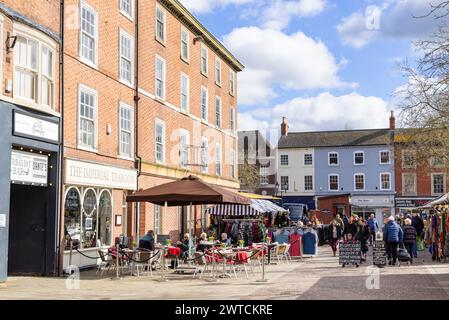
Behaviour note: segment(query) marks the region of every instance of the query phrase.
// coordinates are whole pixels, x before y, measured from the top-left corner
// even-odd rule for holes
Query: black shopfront
[[[60,145],[60,131],[59,117],[45,114],[5,102],[0,101],[0,157],[1,161],[0,172],[0,282],[5,280],[8,275],[48,275],[57,274],[58,244],[58,216]]]

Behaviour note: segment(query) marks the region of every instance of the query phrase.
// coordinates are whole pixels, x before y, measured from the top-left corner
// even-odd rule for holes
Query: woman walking
[[[359,220],[359,225],[358,232],[356,238],[361,244],[361,251],[362,255],[361,259],[366,262],[366,257],[368,250],[368,243],[370,236],[370,229],[365,220],[363,218]]]
[[[416,244],[417,234],[415,227],[412,226],[412,222],[411,219],[407,218],[404,222],[403,233],[403,242],[407,250],[410,255],[411,260],[410,261],[411,265],[413,263],[414,253],[413,255],[414,248]]]
[[[333,256],[335,257],[336,255],[338,243],[342,236],[342,228],[341,226],[335,218],[331,223],[330,227],[328,229],[328,236],[329,242],[333,252]]]

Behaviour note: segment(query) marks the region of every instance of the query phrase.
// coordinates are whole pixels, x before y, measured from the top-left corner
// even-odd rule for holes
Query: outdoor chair
[[[249,257],[251,256],[249,255],[248,254],[248,259],[240,260],[236,258],[234,262],[234,268],[238,270],[242,270],[245,272],[247,280],[249,278],[248,276],[247,265],[249,266],[252,273],[254,276],[254,272],[249,262],[250,261]]]
[[[135,265],[136,265],[137,276],[140,276],[140,273],[144,273],[146,268],[147,275],[153,276],[152,271],[152,263],[154,252],[150,251],[142,251],[137,253]]]
[[[114,270],[116,267],[116,259],[113,259],[113,257],[109,255],[105,255],[107,254],[103,251],[98,249],[98,253],[100,257],[101,261],[99,262],[96,274],[101,271],[100,277],[101,276],[103,276],[103,272],[104,272],[106,268],[108,274],[111,269]]]
[[[289,254],[291,244],[282,244],[280,245],[279,246],[277,256],[278,261],[281,262],[285,259],[285,261],[289,264],[291,260],[290,253]]]
[[[253,249],[250,255],[251,256],[250,261],[250,265],[251,267],[257,265],[262,269],[262,263],[263,257],[262,250],[260,249]]]
[[[195,278],[198,273],[200,272],[200,280],[202,277],[204,273],[209,270],[209,265],[211,265],[211,262],[208,262],[208,260],[203,252],[196,252],[194,253],[195,265],[196,266],[195,271],[193,277]]]
[[[274,259],[278,259],[278,257],[279,249],[280,245],[276,245],[270,249],[270,257],[271,261]]]

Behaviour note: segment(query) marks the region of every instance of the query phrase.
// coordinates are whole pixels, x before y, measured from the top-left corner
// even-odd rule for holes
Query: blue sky
[[[311,131],[387,127],[390,110],[398,109],[393,100],[394,92],[408,81],[399,70],[398,63],[405,60],[412,62],[419,56],[412,41],[429,36],[443,20],[436,20],[431,17],[419,19],[413,18],[428,12],[430,1],[435,3],[439,0],[180,0],[218,38],[248,67],[239,76],[239,129],[257,129],[278,130],[282,115],[287,117],[292,131]]]

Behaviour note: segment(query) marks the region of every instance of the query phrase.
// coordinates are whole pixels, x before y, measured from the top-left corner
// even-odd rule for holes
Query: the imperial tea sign
[[[11,173],[10,178],[13,183],[20,183],[33,184],[38,185],[47,186],[48,168],[48,157],[40,155],[24,152],[17,151],[13,150],[11,153]]]

